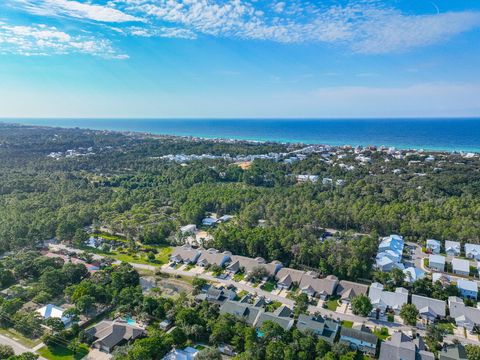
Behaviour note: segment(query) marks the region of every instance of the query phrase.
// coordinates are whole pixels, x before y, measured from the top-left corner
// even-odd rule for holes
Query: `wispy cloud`
[[[127,55],[118,53],[112,46],[109,40],[101,39],[96,39],[92,37],[84,36],[73,36],[52,26],[40,25],[27,26],[11,25],[0,23],[0,53],[7,54],[13,54],[29,56],[40,55],[62,54],[75,53],[83,53],[114,59],[124,59],[129,57]]]
[[[440,13],[436,10],[431,14],[407,14],[381,0],[343,0],[332,2],[314,2],[306,0],[277,1],[267,0],[112,0],[107,2],[98,0],[6,0],[14,7],[40,16],[60,16],[97,23],[115,23],[115,27],[124,24],[125,28],[118,28],[124,35],[148,37],[166,37],[188,39],[196,39],[202,36],[210,36],[246,40],[256,40],[286,43],[314,43],[332,45],[365,54],[381,54],[405,51],[446,41],[456,35],[480,27],[480,12],[470,11],[463,11]]]

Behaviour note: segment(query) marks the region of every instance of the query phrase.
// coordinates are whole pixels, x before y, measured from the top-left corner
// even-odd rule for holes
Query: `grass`
[[[45,346],[36,351],[43,357],[50,360],[80,360],[88,354],[89,350],[86,344],[82,344],[79,351],[75,354],[71,353],[73,352],[64,346],[56,345]]]
[[[377,336],[380,340],[384,341],[389,338],[390,335],[389,334],[388,328],[384,327],[379,328],[375,327],[373,334]]]
[[[127,238],[118,235],[114,235],[106,232],[99,232],[92,234],[92,235],[96,237],[101,237],[105,239],[106,240],[110,240],[124,242],[128,241],[125,239]]]
[[[93,253],[110,257],[116,260],[133,263],[156,266],[160,266],[169,262],[169,257],[172,251],[172,247],[168,246],[152,246],[144,247],[147,249],[154,249],[158,252],[155,255],[155,260],[151,261],[148,259],[147,254],[140,251],[134,254],[129,254],[121,253],[117,251],[105,251],[98,249],[86,246],[78,247],[87,252]]]
[[[26,337],[14,329],[12,328],[0,328],[0,334],[12,339],[18,342],[27,347],[34,347],[37,345],[41,343],[41,339],[31,339]]]
[[[334,298],[325,302],[325,306],[328,310],[335,311],[339,305],[338,303],[338,299]]]
[[[454,332],[454,326],[452,323],[444,322],[439,322],[438,324],[437,322],[437,327],[442,330],[446,333],[449,334],[453,334]]]
[[[265,291],[270,292],[274,290],[276,286],[276,283],[274,281],[270,280],[269,280],[262,285],[261,289]]]
[[[268,312],[273,312],[281,306],[282,306],[282,303],[278,301],[273,301],[265,307]]]
[[[354,322],[345,320],[341,322],[341,325],[346,328],[351,328],[353,327],[353,323]]]
[[[239,282],[243,280],[244,280],[245,274],[243,273],[237,273],[233,276],[233,280],[237,282]]]

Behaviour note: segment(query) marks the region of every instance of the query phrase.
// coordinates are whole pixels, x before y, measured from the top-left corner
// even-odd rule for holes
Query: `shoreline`
[[[261,136],[235,135],[216,136],[208,134],[202,133],[193,134],[180,131],[149,131],[121,128],[121,123],[119,128],[114,128],[100,125],[93,127],[88,125],[76,124],[53,124],[47,122],[70,121],[78,121],[85,120],[102,122],[102,120],[115,121],[122,123],[138,121],[149,121],[153,122],[170,121],[174,121],[169,119],[62,119],[58,118],[50,119],[43,118],[21,119],[4,119],[0,118],[0,124],[20,126],[29,126],[41,128],[80,129],[91,131],[105,131],[115,133],[120,133],[126,135],[137,135],[153,137],[173,137],[194,140],[233,142],[262,143],[275,143],[287,145],[321,146],[341,147],[345,146],[358,147],[366,147],[370,146],[392,148],[405,151],[417,151],[421,150],[434,153],[446,153],[450,154],[457,153],[480,153],[480,146],[476,147],[466,146],[434,146],[428,145],[420,146],[383,142],[385,143],[349,142],[337,140],[291,139],[282,137],[266,138]],[[393,119],[396,121],[414,121],[425,122],[439,120],[441,119],[424,118],[422,119]],[[271,123],[283,122],[290,119],[281,119],[277,121],[270,119],[256,119],[257,122],[263,121]],[[222,119],[185,119],[185,121],[226,121]],[[322,119],[302,119],[299,121],[311,122],[322,121]],[[461,118],[461,120],[472,121],[479,121],[480,119],[470,118]],[[360,119],[344,119],[347,121],[365,121]],[[367,121],[379,121],[388,119],[370,119]],[[46,124],[39,124],[45,120]],[[330,120],[333,121],[343,121],[341,120]],[[180,122],[183,120],[174,120]]]

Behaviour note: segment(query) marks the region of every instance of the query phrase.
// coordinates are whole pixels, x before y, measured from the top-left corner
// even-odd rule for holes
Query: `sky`
[[[454,117],[480,117],[480,0],[335,0],[33,0],[0,0],[0,117],[219,118]]]

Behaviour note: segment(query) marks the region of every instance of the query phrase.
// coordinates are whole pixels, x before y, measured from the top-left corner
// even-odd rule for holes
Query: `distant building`
[[[177,247],[174,248],[170,257],[170,261],[175,264],[181,264],[179,263],[190,264],[195,264],[202,253],[198,250],[186,245],[183,246]]]
[[[460,242],[452,241],[447,241],[449,240],[445,241],[445,253],[449,256],[459,256],[461,252],[461,246]]]
[[[213,217],[207,217],[202,220],[202,225],[207,226],[213,226],[217,224],[218,221],[219,220]]]
[[[180,232],[183,234],[191,233],[195,233],[197,229],[196,225],[194,224],[191,224],[183,226],[180,228]]]
[[[445,257],[440,255],[430,255],[429,258],[429,267],[434,270],[442,272],[445,270]]]
[[[304,271],[288,268],[281,268],[274,277],[277,281],[276,287],[282,289],[289,289],[293,285],[299,285],[302,278],[305,274]]]

